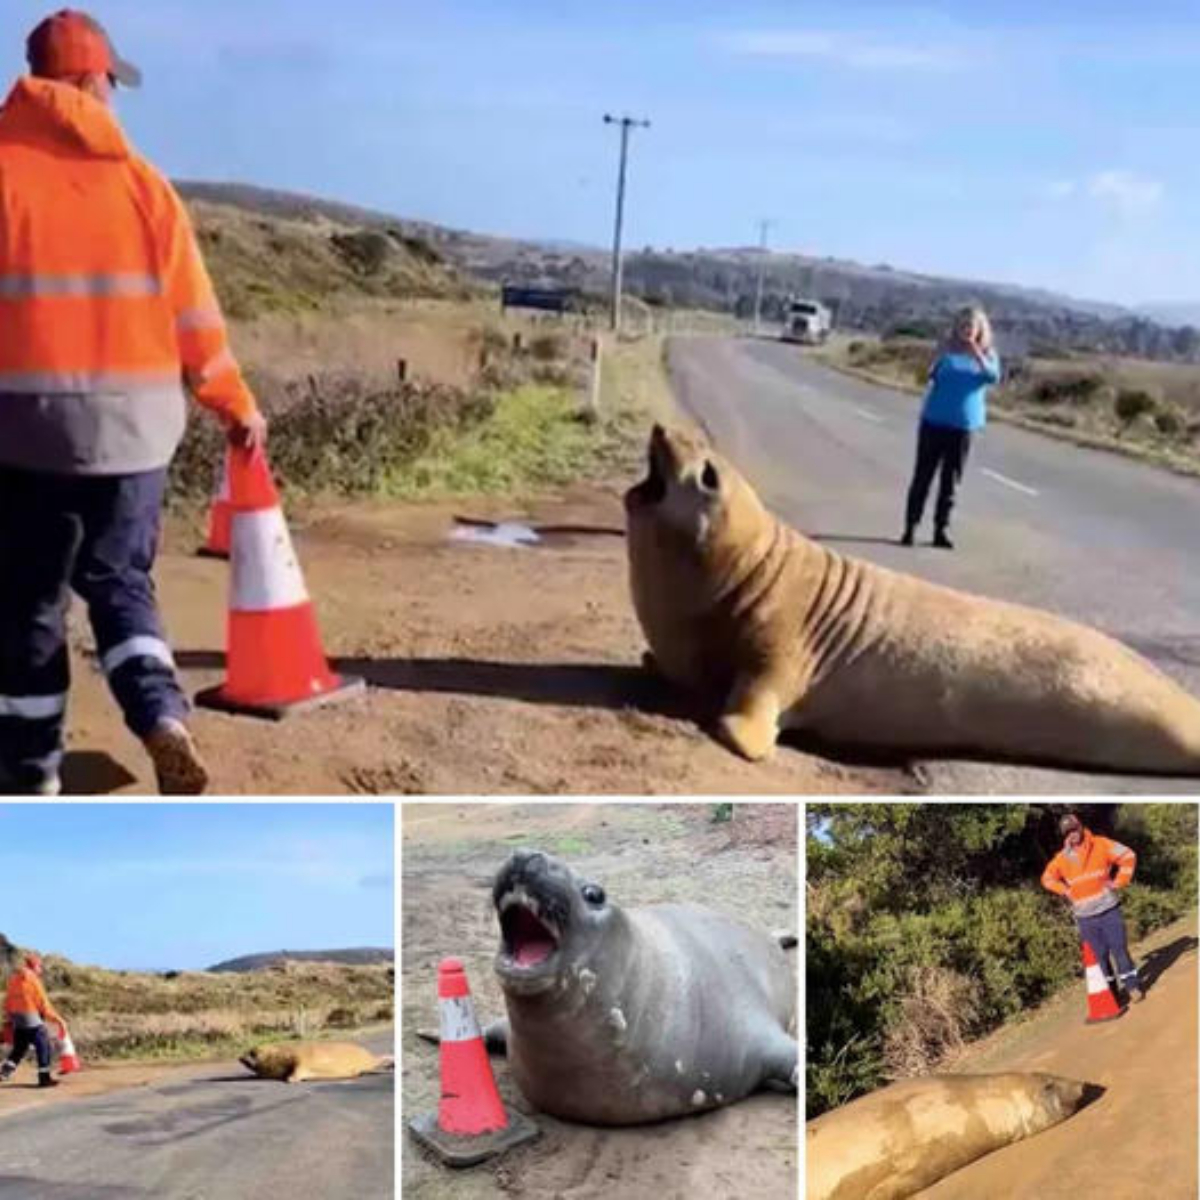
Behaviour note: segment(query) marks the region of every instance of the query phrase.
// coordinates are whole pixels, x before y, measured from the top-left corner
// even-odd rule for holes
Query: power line
[[[620,333],[620,311],[623,277],[622,254],[621,248],[629,134],[632,128],[650,128],[650,121],[627,116],[615,117],[609,114],[604,114],[604,124],[619,124],[621,133],[612,260],[612,298],[611,327],[614,333]]]

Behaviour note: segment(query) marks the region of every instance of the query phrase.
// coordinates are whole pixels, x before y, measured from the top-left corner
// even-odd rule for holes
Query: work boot
[[[952,550],[954,549],[954,543],[950,540],[946,528],[943,527],[936,530],[932,545],[937,548]]]
[[[1144,999],[1144,992],[1140,985],[1134,984],[1128,988],[1128,996],[1131,1003],[1141,1003]]]
[[[903,546],[910,547],[914,546],[915,532],[914,527],[910,525],[906,527],[899,544]]]
[[[59,1081],[52,1078],[50,1071],[39,1071],[38,1084],[38,1088],[49,1088],[59,1086]]]
[[[204,792],[209,781],[209,773],[200,756],[191,734],[182,722],[171,717],[160,721],[143,742],[154,766],[159,793],[163,795],[198,795]]]
[[[10,1080],[16,1072],[17,1066],[13,1061],[7,1059],[0,1067],[0,1083],[4,1083]]]

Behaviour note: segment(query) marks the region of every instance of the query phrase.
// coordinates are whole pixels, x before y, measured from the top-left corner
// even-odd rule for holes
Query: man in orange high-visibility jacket
[[[9,1081],[30,1048],[35,1049],[40,1087],[58,1086],[51,1073],[51,1048],[45,1022],[50,1021],[57,1026],[60,1038],[66,1035],[65,1023],[48,999],[41,980],[43,968],[41,958],[35,954],[28,954],[22,967],[10,978],[5,998],[4,1021],[13,1031],[12,1051],[0,1067],[0,1083]]]
[[[100,665],[129,727],[149,751],[161,793],[191,794],[204,790],[208,775],[185,723],[189,711],[160,620],[152,578],[167,469],[184,431],[188,393],[225,423],[232,441],[253,448],[265,437],[265,424],[229,350],[224,322],[184,207],[167,180],[132,150],[110,107],[113,86],[141,82],[137,70],[118,58],[103,28],[83,13],[63,11],[40,23],[27,40],[30,75],[20,78],[0,110],[0,793],[57,794],[69,678],[65,618],[71,588],[87,602]]]
[[[1132,881],[1136,864],[1136,855],[1131,849],[1115,841],[1094,834],[1072,813],[1060,820],[1060,832],[1064,839],[1062,850],[1048,864],[1041,878],[1042,887],[1070,900],[1082,940],[1090,946],[1111,985],[1118,983],[1134,1002],[1144,999],[1136,967],[1130,956],[1117,893]]]

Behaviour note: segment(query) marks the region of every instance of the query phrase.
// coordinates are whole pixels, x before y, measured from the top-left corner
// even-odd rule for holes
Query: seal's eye
[[[717,470],[709,460],[705,465],[701,475],[701,485],[707,491],[714,492],[718,490],[719,486],[719,476]]]
[[[582,895],[586,902],[595,906],[604,905],[606,897],[603,888],[598,885],[592,884],[587,884],[582,889]]]

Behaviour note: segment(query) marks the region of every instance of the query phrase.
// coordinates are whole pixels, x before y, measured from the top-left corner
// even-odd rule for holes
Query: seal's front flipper
[[[653,653],[647,650],[643,652],[641,659],[641,668],[647,673],[657,678],[662,678],[662,674],[659,669],[657,661]]]
[[[745,676],[736,683],[728,702],[727,709],[718,722],[717,733],[721,741],[736,753],[751,761],[759,761],[769,756],[774,749],[778,736],[780,705],[778,693],[770,680]]]
[[[771,1036],[762,1053],[763,1069],[762,1086],[775,1091],[799,1092],[799,1050],[797,1041],[789,1036],[781,1030],[776,1030]]]
[[[484,1029],[483,1034],[485,1045],[489,1053],[507,1054],[507,1043],[509,1036],[509,1023],[507,1019],[502,1019],[488,1024]]]

